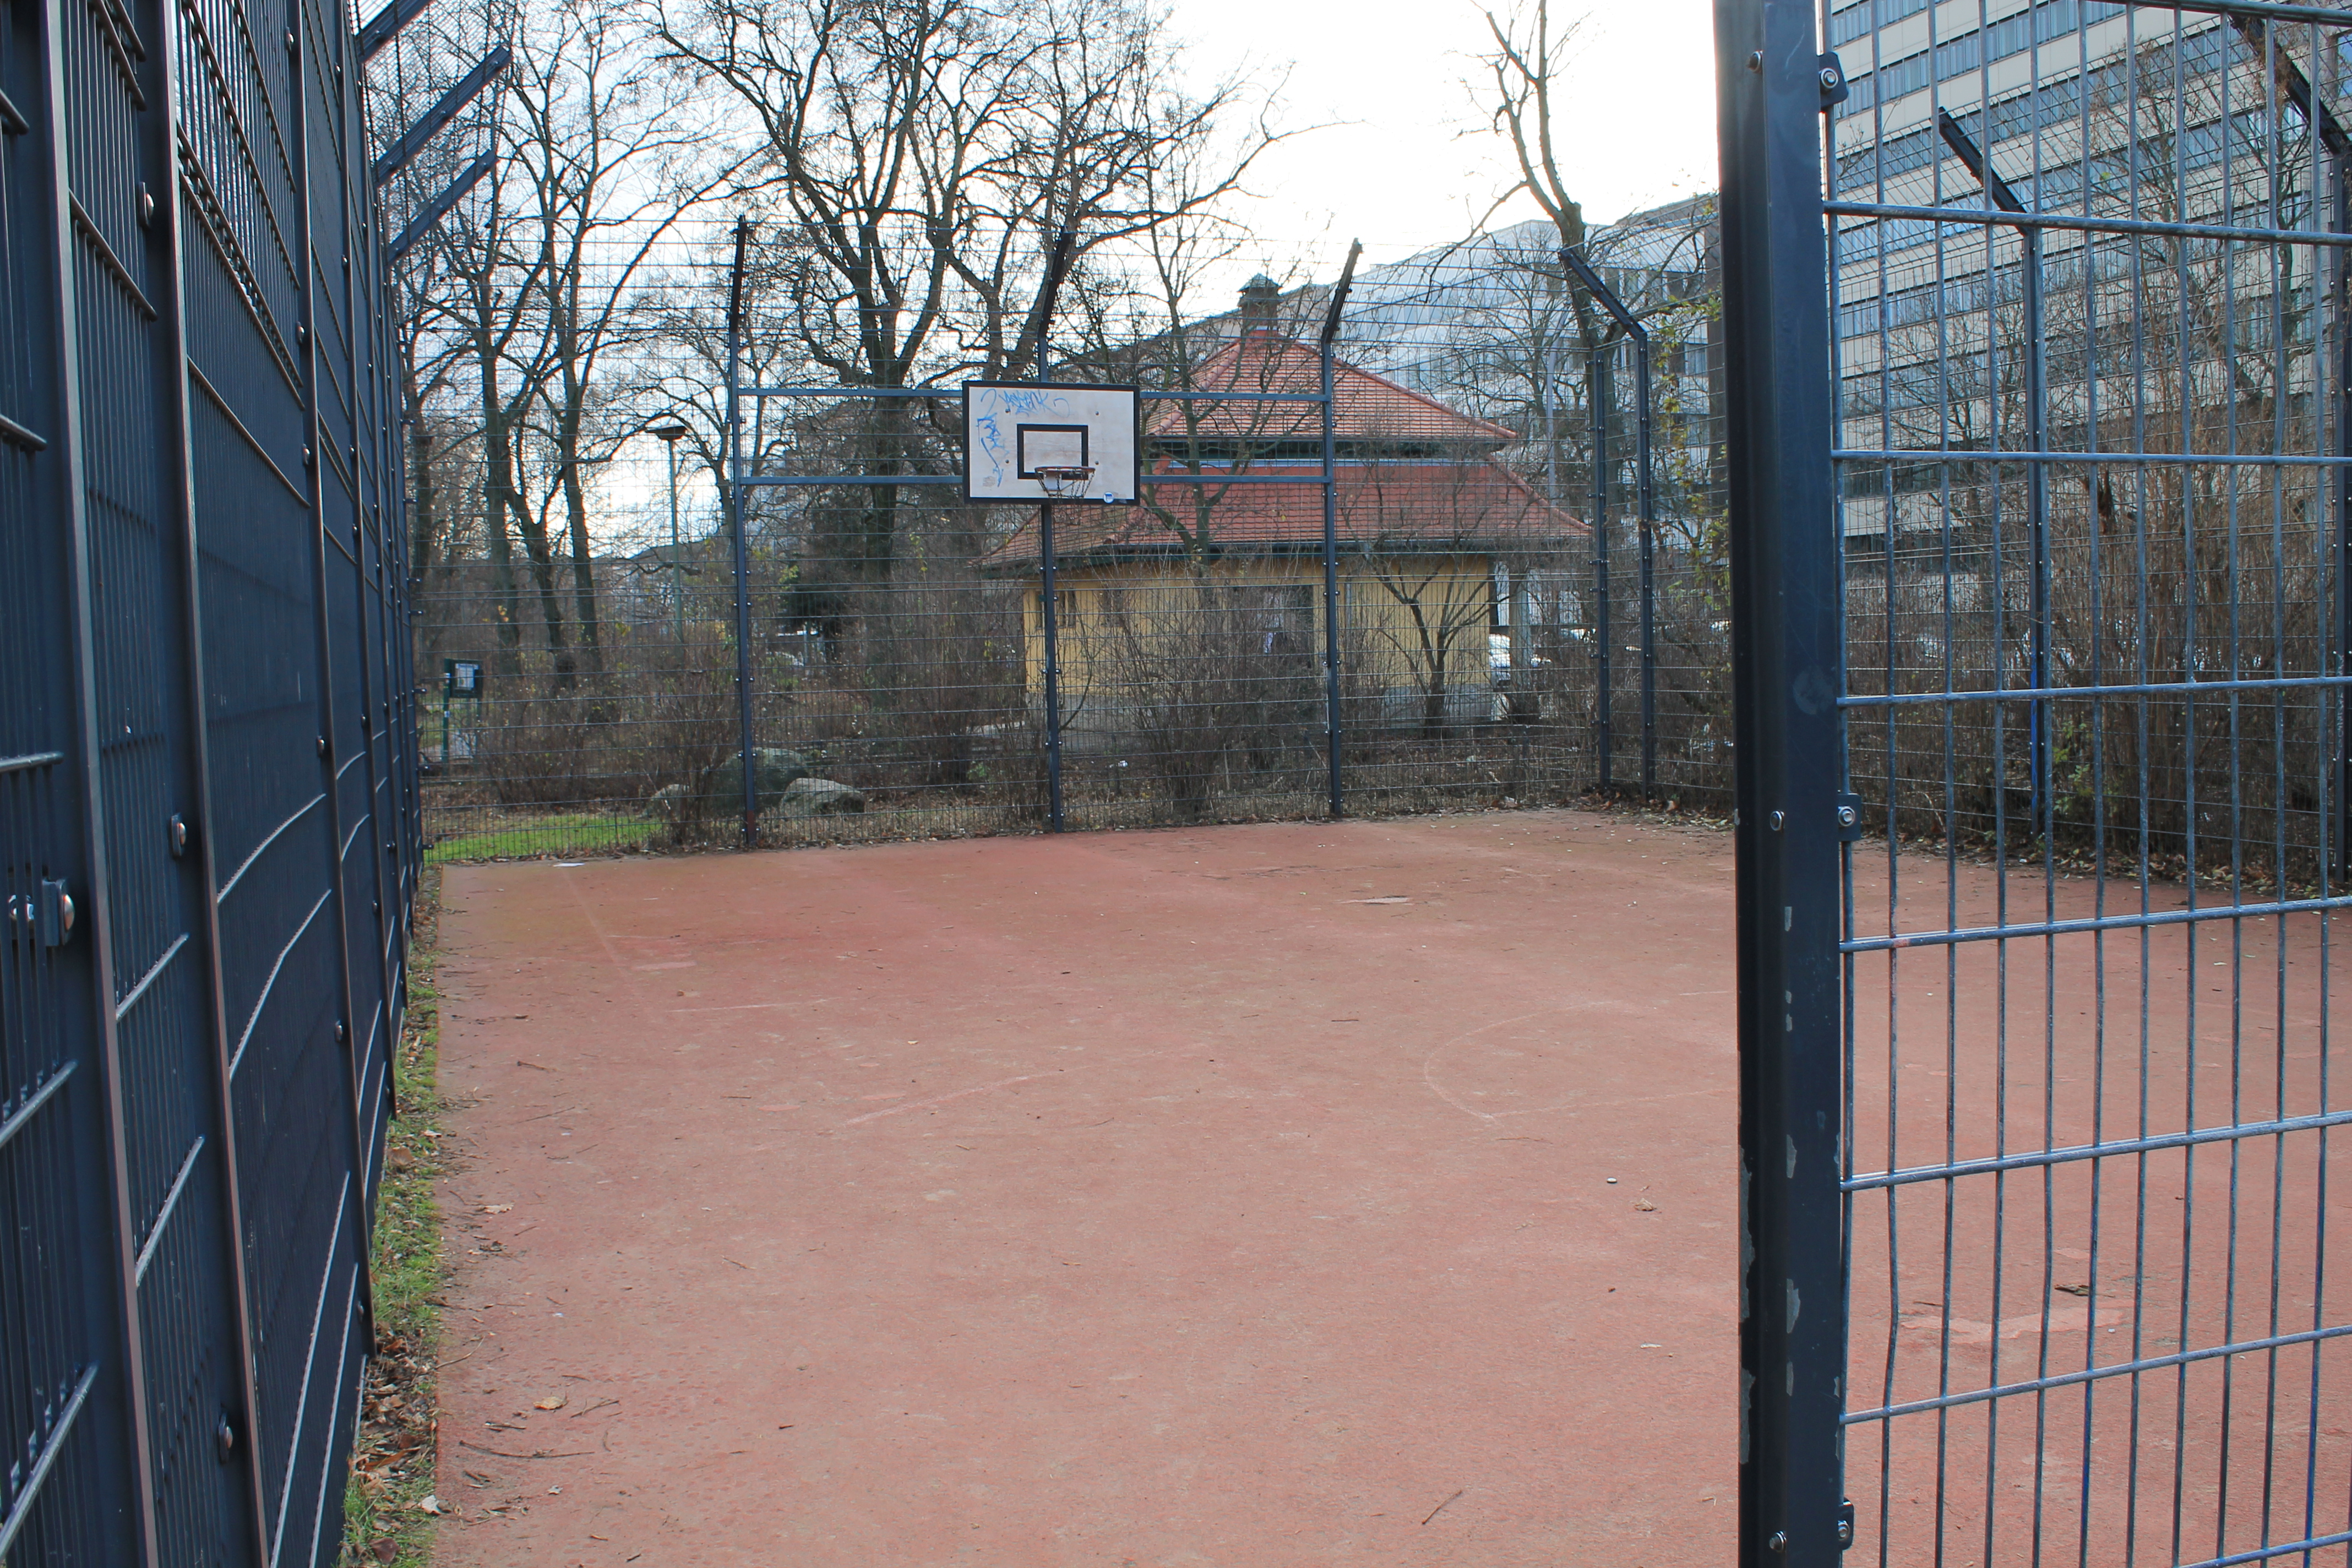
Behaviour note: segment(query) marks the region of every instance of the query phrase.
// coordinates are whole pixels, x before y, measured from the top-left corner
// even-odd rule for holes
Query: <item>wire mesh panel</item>
[[[272,21],[229,4],[16,5],[0,23],[0,630],[9,688],[0,719],[0,1558],[11,1563],[327,1562],[340,1553],[344,1468],[369,1332],[364,1252],[416,857],[404,589],[390,458],[380,240],[348,22],[339,8],[301,5]]]
[[[905,385],[836,384],[802,237],[782,223],[751,230],[741,276],[733,447],[727,419],[729,255],[688,241],[646,253],[677,304],[598,370],[606,389],[587,460],[522,426],[502,447],[481,428],[476,363],[420,392],[415,652],[424,682],[428,826],[443,856],[574,853],[740,844],[744,756],[754,758],[763,844],[1046,829],[1097,827],[1328,815],[1407,811],[1566,801],[1603,782],[1674,802],[1722,803],[1731,756],[1712,201],[1635,214],[1584,247],[1652,340],[1650,421],[1623,332],[1590,307],[1543,223],[1358,269],[1331,318],[1337,283],[1251,282],[1237,301],[1156,300],[1148,253],[1112,243],[1088,253],[1055,332],[1050,380],[1139,388],[1140,495],[1058,505],[1050,599],[1037,506],[963,502],[961,387],[1003,367],[948,353],[893,371]],[[590,272],[605,288],[641,258],[617,247]],[[1645,527],[1636,502],[1646,433],[1654,504]],[[1323,330],[1331,328],[1328,512]],[[525,366],[499,363],[483,385],[521,385]]]
[[[66,531],[25,526],[66,501],[65,477],[50,458],[67,435],[54,397],[58,344],[41,330],[66,260],[52,226],[55,149],[46,134],[47,26],[32,6],[0,10],[0,95],[16,112],[0,124],[0,655],[10,684],[0,708],[0,1440],[9,1456],[0,1474],[0,1556],[11,1562],[128,1562],[139,1547],[128,1516],[134,1381],[106,1327],[121,1288],[107,1155],[109,1111],[91,944],[67,926],[68,900],[79,926],[89,905],[89,861],[81,846],[87,803],[70,760],[78,732],[71,629],[72,551]]]
[[[1856,1556],[1881,1563],[2253,1563],[2352,1543],[2352,1288],[2332,1264],[2352,1240],[2352,1209],[2330,1180],[2331,1130],[2347,1121],[2330,1005],[2344,860],[2345,182],[2343,17],[2285,6],[2137,7],[2077,0],[1946,6],[1870,0],[1821,12],[1847,91],[1826,108],[1836,499],[1851,826],[1844,889],[1845,1259],[1853,1310],[1843,1416]]]

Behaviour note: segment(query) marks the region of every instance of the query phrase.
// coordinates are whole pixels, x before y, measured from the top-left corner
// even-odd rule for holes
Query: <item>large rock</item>
[[[824,815],[863,812],[866,807],[866,796],[856,788],[830,780],[805,776],[793,782],[785,790],[777,812],[787,818],[811,817]]]
[[[794,784],[809,777],[811,770],[803,755],[788,750],[761,748],[752,752],[756,773],[756,786],[761,809],[772,809]],[[698,792],[702,811],[716,816],[740,818],[743,811],[743,753],[739,752],[703,773]]]

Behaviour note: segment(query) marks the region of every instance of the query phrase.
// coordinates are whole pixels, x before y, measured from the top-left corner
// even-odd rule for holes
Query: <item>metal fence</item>
[[[1061,509],[1049,560],[1035,510],[961,503],[958,374],[900,388],[836,386],[795,372],[793,316],[757,287],[780,267],[753,237],[734,351],[697,363],[710,384],[640,416],[669,500],[582,531],[485,519],[460,421],[453,415],[433,483],[458,515],[418,576],[416,661],[427,679],[425,830],[443,856],[563,854],[743,843],[748,758],[756,843],[788,844],[1558,803],[1598,787],[1697,805],[1727,802],[1730,752],[1719,460],[1705,346],[1713,330],[1706,271],[1711,207],[1677,212],[1667,264],[1627,242],[1608,271],[1658,340],[1654,421],[1640,420],[1637,368],[1620,332],[1598,358],[1605,393],[1596,431],[1586,358],[1570,342],[1570,278],[1547,231],[1507,249],[1367,268],[1351,286],[1252,287],[1238,310],[1136,339],[1074,321],[1053,377],[1141,388],[1145,492],[1135,507]],[[1654,529],[1640,518],[1641,437],[1658,429]]]
[[[1742,1562],[1926,1563],[2340,1562],[2352,1548],[2352,1290],[2328,1264],[2352,1239],[2352,1210],[2329,1185],[2330,1131],[2345,1122],[2330,1005],[2346,848],[2347,224],[2343,11],[2266,5],[1822,5],[1757,0],[1719,12],[1738,656],[1744,1180]]]
[[[386,386],[381,254],[352,37],[340,7],[17,0],[0,11],[0,651],[9,687],[0,714],[0,1545],[6,1563],[328,1563],[340,1552],[344,1468],[371,1334],[366,1257],[418,847],[405,606],[394,409]]]

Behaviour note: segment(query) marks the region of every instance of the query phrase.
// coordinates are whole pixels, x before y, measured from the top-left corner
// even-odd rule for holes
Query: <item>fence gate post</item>
[[[1742,1230],[1739,1562],[1746,1568],[1832,1568],[1841,1558],[1842,1397],[1846,1313],[1841,1237],[1841,838],[1836,813],[1843,773],[1839,566],[1832,526],[1827,289],[1822,184],[1822,65],[1811,5],[1794,0],[1718,0],[1716,5],[1724,248],[1736,725]]]

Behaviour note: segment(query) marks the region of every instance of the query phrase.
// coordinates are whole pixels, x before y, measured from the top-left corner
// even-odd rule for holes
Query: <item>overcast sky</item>
[[[1264,268],[1288,283],[1334,278],[1351,237],[1365,241],[1367,265],[1392,261],[1468,235],[1516,176],[1507,142],[1491,132],[1468,90],[1489,36],[1475,0],[1171,0],[1174,30],[1185,41],[1195,84],[1246,68],[1271,81],[1287,73],[1277,122],[1291,127],[1322,125],[1268,154],[1249,181],[1254,196],[1234,213],[1258,238],[1202,288],[1199,302],[1214,310],[1252,273]],[[1563,171],[1591,220],[1602,221],[1716,186],[1710,0],[1555,0],[1556,23],[1581,16],[1559,86],[1558,145]],[[658,530],[667,523],[659,450],[642,441],[602,477],[603,496],[631,526]],[[687,476],[688,511],[699,517],[713,505],[700,474]],[[1524,195],[1492,218],[1495,226],[1540,215]]]
[[[1252,68],[1270,79],[1287,70],[1281,123],[1329,125],[1272,153],[1251,182],[1257,197],[1243,212],[1266,249],[1250,267],[1328,276],[1352,237],[1364,240],[1369,262],[1388,261],[1466,234],[1515,177],[1508,143],[1490,132],[1468,89],[1489,39],[1480,6],[1470,0],[1171,0],[1174,31],[1186,40],[1197,79]],[[1707,0],[1554,0],[1554,24],[1582,16],[1558,94],[1559,158],[1589,218],[1601,221],[1715,186],[1712,8]],[[1494,221],[1540,216],[1524,195]]]

